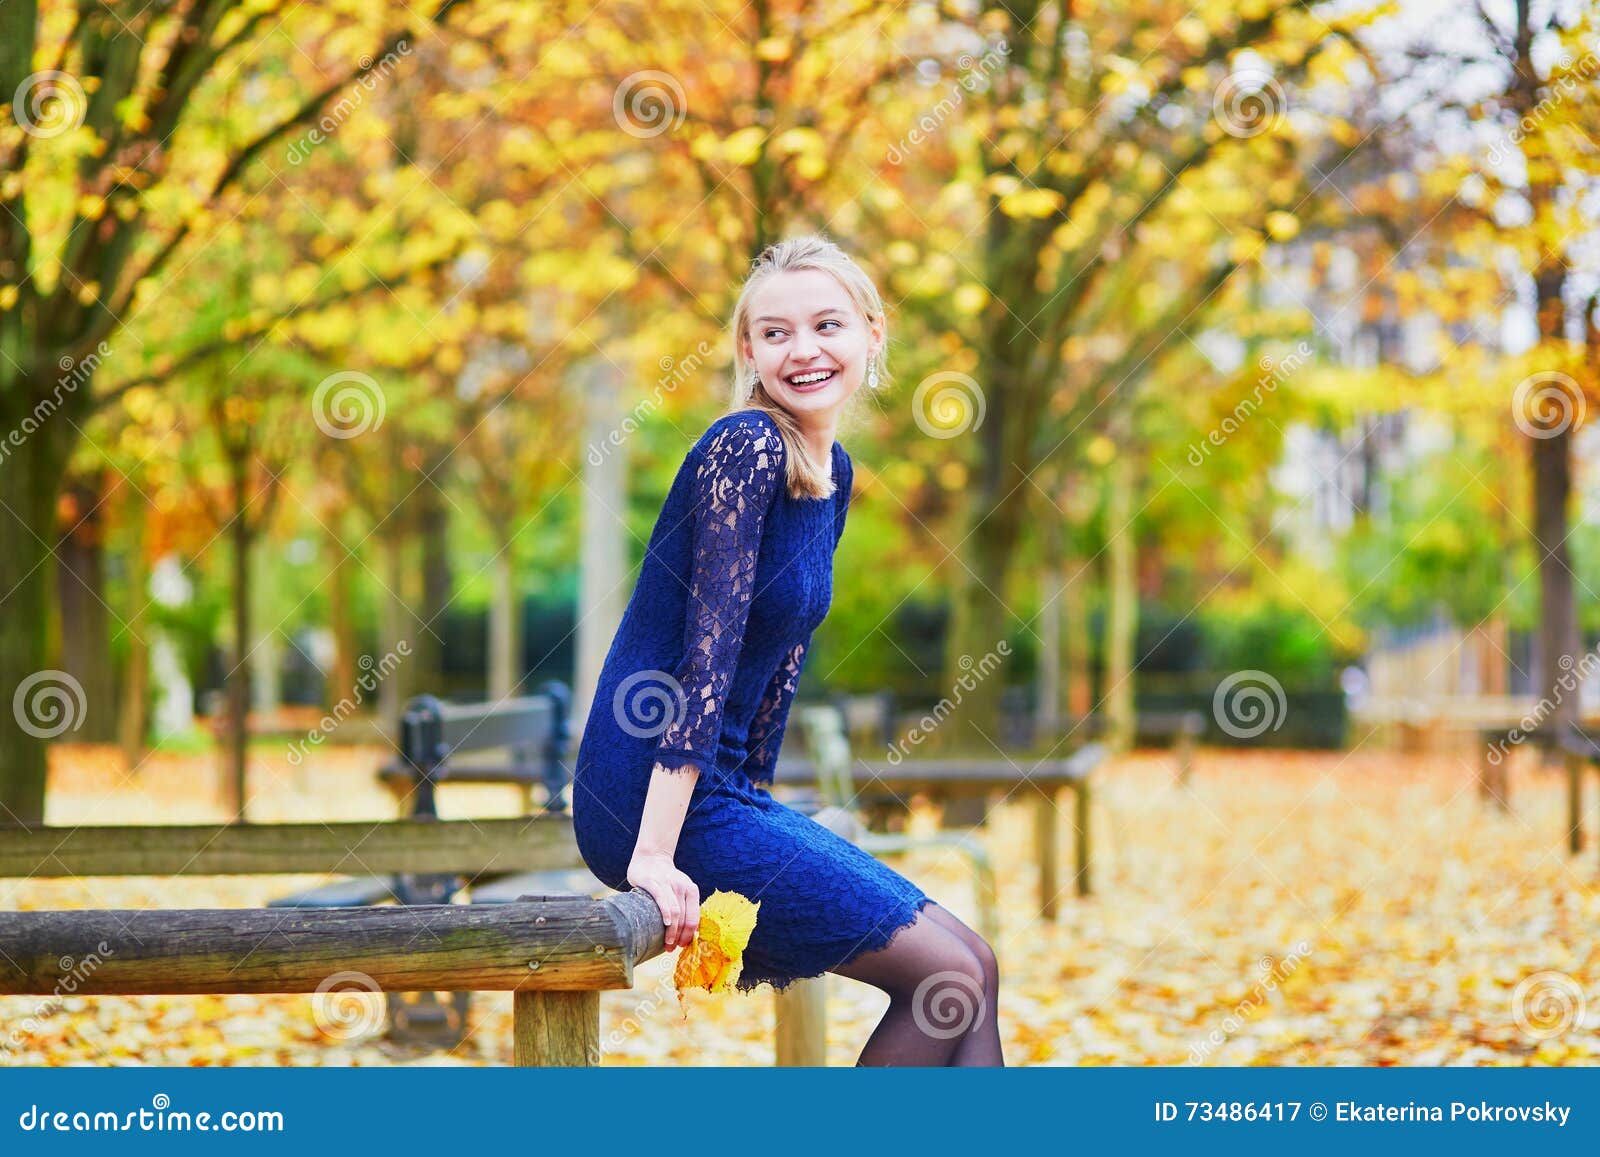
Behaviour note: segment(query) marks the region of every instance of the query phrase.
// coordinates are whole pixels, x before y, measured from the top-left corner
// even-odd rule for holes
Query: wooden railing
[[[634,966],[663,952],[661,912],[647,894],[628,891],[599,900],[566,896],[526,896],[513,903],[493,906],[431,905],[308,910],[201,909],[195,910],[86,910],[0,913],[0,995],[49,995],[59,990],[63,958],[72,959],[76,995],[315,993],[337,972],[360,973],[379,991],[512,991],[514,996],[514,1064],[533,1066],[593,1064],[599,1057],[599,992],[632,987]]]

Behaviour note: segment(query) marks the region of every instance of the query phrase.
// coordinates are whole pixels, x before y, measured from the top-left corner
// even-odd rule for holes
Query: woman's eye
[[[819,324],[819,328],[824,325],[831,325],[840,326],[841,323],[833,319],[828,319]]]
[[[769,340],[771,340],[774,334],[781,333],[781,331],[770,329],[764,332],[764,337]]]

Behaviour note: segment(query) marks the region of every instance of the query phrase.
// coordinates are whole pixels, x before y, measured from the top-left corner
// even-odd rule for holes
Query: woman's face
[[[749,327],[744,339],[746,354],[770,395],[798,417],[836,415],[863,380],[870,360],[882,342],[882,323],[868,324],[838,280],[824,271],[804,270],[774,274],[752,294]]]

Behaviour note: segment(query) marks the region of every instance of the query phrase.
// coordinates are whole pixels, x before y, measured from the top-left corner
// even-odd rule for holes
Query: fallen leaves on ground
[[[1055,924],[1038,919],[1032,835],[1036,789],[1024,784],[995,811],[988,832],[1000,893],[1001,1028],[1008,1064],[1431,1065],[1600,1064],[1600,877],[1590,789],[1588,846],[1579,858],[1566,852],[1565,779],[1519,761],[1508,815],[1486,806],[1475,796],[1475,756],[1201,751],[1190,790],[1177,787],[1166,755],[1145,752],[1110,764],[1096,780],[1092,897],[1076,898],[1068,869]],[[337,1025],[379,1020],[354,1016],[324,1031],[307,996],[0,998],[0,1064],[353,1065],[509,1063],[511,995],[475,994],[470,1037],[450,1054],[397,1047],[366,1031],[345,1038]],[[601,1063],[631,1065],[770,1065],[773,1057],[773,999],[765,986],[752,995],[691,989],[680,994],[692,1016],[677,1016],[676,954],[638,965],[633,990],[602,993]],[[214,759],[154,756],[131,782],[105,749],[58,748],[52,782],[51,823],[216,822]],[[395,805],[372,778],[378,751],[326,749],[297,770],[269,747],[252,748],[252,817],[257,821],[387,819]],[[0,909],[253,906],[326,877],[0,881]],[[860,983],[829,977],[829,1063],[849,1066],[888,1003],[885,995]],[[925,849],[890,861],[969,925],[979,926],[969,870],[949,849]],[[517,814],[517,789],[457,785],[440,795],[447,817]],[[1063,869],[1071,864],[1070,797],[1061,799]],[[917,807],[913,827],[930,826],[933,812]]]

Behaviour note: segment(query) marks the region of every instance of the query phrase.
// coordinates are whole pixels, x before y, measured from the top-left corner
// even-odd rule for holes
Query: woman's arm
[[[667,948],[691,943],[699,922],[699,888],[674,863],[677,843],[699,775],[715,767],[727,694],[742,651],[766,514],[785,480],[782,439],[770,424],[743,418],[727,425],[706,447],[694,474],[690,564],[682,657],[671,675],[675,706],[658,737],[652,773],[628,879],[649,892],[663,911]]]
[[[699,897],[697,885],[674,864],[677,843],[699,773],[692,765],[680,773],[657,763],[651,774],[638,837],[627,873],[628,883],[649,893],[662,911],[666,950],[689,945],[697,934],[699,919]]]

